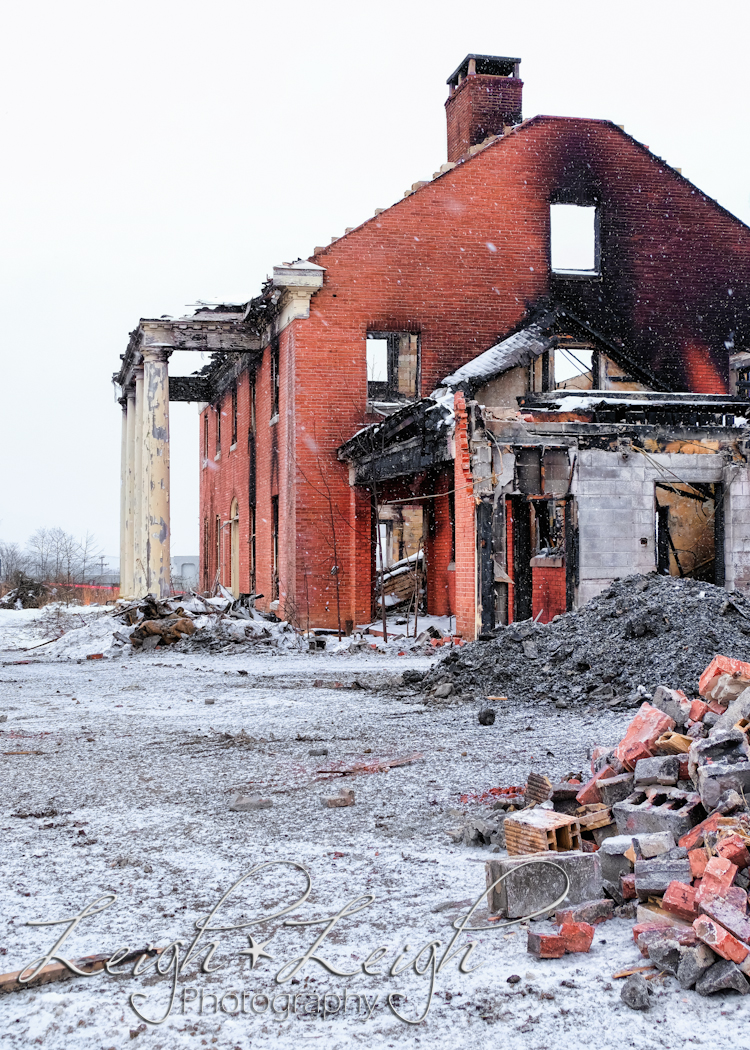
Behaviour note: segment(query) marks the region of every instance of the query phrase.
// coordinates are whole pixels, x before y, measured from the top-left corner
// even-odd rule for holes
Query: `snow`
[[[4,879],[3,971],[18,970],[51,946],[63,927],[27,926],[28,921],[66,919],[103,894],[116,894],[114,905],[80,924],[66,943],[67,957],[192,939],[196,920],[208,914],[226,891],[257,864],[277,864],[253,874],[216,915],[214,926],[260,920],[243,930],[219,932],[213,973],[201,974],[194,962],[179,979],[175,1008],[162,1025],[142,1032],[128,997],[152,1019],[165,1012],[170,977],[97,975],[0,996],[0,1025],[5,1047],[90,1050],[133,1045],[130,1035],[155,1048],[259,1046],[296,1050],[301,1039],[313,1039],[321,1048],[375,1047],[530,1048],[691,1047],[708,1038],[716,1045],[747,1045],[748,1000],[729,993],[704,1000],[667,977],[654,983],[653,1005],[647,1014],[635,1014],[621,1003],[614,971],[641,962],[627,922],[618,919],[598,927],[591,953],[542,962],[526,954],[524,928],[488,926],[481,903],[471,924],[484,929],[459,935],[456,945],[478,942],[464,974],[455,958],[437,975],[432,1003],[424,1023],[410,1026],[391,1013],[385,997],[399,991],[409,998],[395,1008],[416,1020],[429,1003],[429,972],[419,976],[410,963],[434,939],[445,945],[457,931],[450,926],[484,892],[484,866],[491,848],[453,846],[444,831],[485,811],[480,803],[461,804],[460,795],[523,781],[531,768],[557,775],[585,768],[592,744],[610,745],[620,738],[631,712],[526,710],[509,702],[492,728],[478,726],[477,704],[436,705],[400,684],[403,669],[428,669],[428,657],[369,651],[342,660],[334,653],[214,654],[155,651],[101,661],[18,652],[10,636],[13,622],[2,616],[0,740],[4,755],[0,850]],[[276,984],[280,969],[303,955],[325,926],[284,926],[284,918],[321,921],[367,893],[375,898],[355,915],[341,917],[316,952],[332,966],[359,973],[343,978],[308,960],[292,983]],[[385,772],[335,778],[320,771],[363,760],[375,762],[421,752],[425,760]],[[301,1015],[324,991],[331,1010],[346,988],[349,1016]],[[213,1013],[211,994],[225,995],[246,991],[246,1014]],[[238,792],[271,798],[273,808],[247,814],[229,811]],[[355,806],[326,810],[321,800],[344,786],[355,789]],[[311,878],[310,898],[286,916],[268,918],[301,894],[305,875],[291,863],[305,867]],[[250,1013],[252,994],[275,996],[276,1012]],[[355,1014],[356,993],[378,998],[369,1020]],[[270,954],[250,969],[247,933]],[[297,1016],[284,1017],[284,994],[299,994]],[[186,989],[204,990],[204,1013],[187,991],[184,1014],[180,996]],[[388,948],[380,965],[361,966],[379,945]],[[401,950],[408,967],[394,978],[388,974]],[[34,617],[15,620],[22,635]],[[308,754],[325,746],[327,757]]]

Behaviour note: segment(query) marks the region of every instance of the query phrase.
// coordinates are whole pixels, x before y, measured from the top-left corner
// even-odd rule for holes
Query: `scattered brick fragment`
[[[698,915],[698,909],[695,901],[696,893],[695,889],[691,886],[675,880],[668,885],[662,900],[662,907],[683,919],[692,922]]]
[[[694,920],[693,926],[699,939],[709,946],[713,951],[724,959],[736,963],[742,962],[750,953],[750,949],[738,940],[717,922],[707,916],[703,915]]]

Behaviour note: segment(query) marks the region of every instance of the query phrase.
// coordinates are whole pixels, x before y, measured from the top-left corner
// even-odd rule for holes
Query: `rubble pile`
[[[0,598],[0,609],[13,609],[17,610],[43,607],[50,599],[52,588],[47,585],[28,576],[21,571],[16,577],[16,585]]]
[[[283,649],[300,649],[304,643],[289,622],[265,616],[247,604],[229,594],[217,597],[203,597],[193,594],[176,599],[158,600],[151,595],[138,602],[118,603],[114,615],[124,626],[124,630],[114,631],[115,644],[142,650],[179,644],[182,651],[222,651],[228,649],[234,652],[261,646]]]
[[[703,668],[716,652],[729,652],[750,661],[750,605],[736,593],[714,585],[654,574],[632,576],[615,582],[580,609],[557,617],[547,625],[526,621],[495,629],[494,638],[451,649],[423,678],[418,671],[406,672],[404,679],[440,699],[500,695],[525,704],[554,702],[560,707],[579,704],[624,705],[642,703],[662,681],[669,681],[675,689],[694,690]]]
[[[540,958],[558,958],[567,953],[589,951],[598,924],[614,916],[636,919],[632,937],[643,961],[614,976],[628,979],[621,998],[634,1009],[648,1009],[648,979],[666,973],[676,977],[682,989],[694,989],[703,996],[728,989],[750,994],[750,917],[748,910],[750,863],[750,664],[716,655],[700,676],[697,698],[665,686],[655,688],[651,703],[643,702],[620,742],[613,749],[597,748],[593,753],[590,778],[570,777],[557,784],[534,772],[524,787],[492,789],[493,809],[484,829],[475,820],[449,835],[457,842],[489,841],[504,845],[508,855],[487,862],[488,908],[510,920],[537,918],[543,920],[528,936],[528,951]]]

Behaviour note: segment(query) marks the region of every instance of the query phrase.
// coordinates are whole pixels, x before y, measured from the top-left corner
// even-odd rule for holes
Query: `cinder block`
[[[598,853],[572,852],[499,858],[486,862],[486,877],[488,887],[502,876],[506,876],[488,895],[488,908],[491,913],[499,913],[511,918],[522,918],[533,914],[550,915],[558,908],[563,908],[600,898],[602,894],[601,866]],[[555,903],[565,889],[564,871],[571,883],[563,902]]]
[[[634,775],[631,773],[624,773],[617,776],[600,779],[597,784],[601,797],[603,803],[610,808],[617,802],[621,801],[626,798],[632,793],[634,786]]]
[[[667,860],[660,858],[655,858],[648,860],[637,860],[634,867],[635,887],[638,897],[643,901],[647,900],[650,895],[663,895],[672,882],[687,883],[691,878],[690,865],[688,860]]]
[[[621,834],[634,834],[666,831],[671,833],[676,840],[689,832],[691,828],[705,818],[705,812],[701,803],[700,795],[694,792],[684,792],[674,788],[648,788],[643,791],[635,793],[613,807],[613,814]]]

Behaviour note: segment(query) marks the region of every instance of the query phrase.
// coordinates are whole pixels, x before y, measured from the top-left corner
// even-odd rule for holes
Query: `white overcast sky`
[[[302,256],[397,200],[414,181],[429,178],[445,159],[445,79],[468,52],[522,57],[525,117],[542,113],[613,119],[739,217],[750,223],[750,155],[747,42],[750,37],[750,6],[746,0],[716,0],[709,6],[688,0],[533,0],[522,5],[498,0],[354,3],[163,0],[26,0],[5,6],[0,68],[2,375],[0,478],[0,538],[22,542],[39,526],[60,526],[78,535],[90,530],[110,556],[118,553],[120,408],[114,402],[111,378],[138,318],[180,313],[198,299],[251,297],[274,264]],[[197,476],[198,431],[195,405],[172,405],[172,551],[185,554],[198,551]]]

